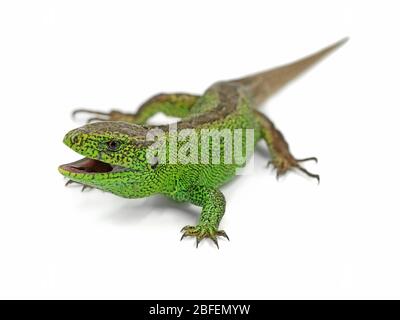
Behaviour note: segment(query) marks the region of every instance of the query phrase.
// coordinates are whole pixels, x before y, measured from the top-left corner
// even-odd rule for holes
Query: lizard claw
[[[313,161],[316,163],[318,163],[318,159],[315,157],[307,157],[309,158],[297,159],[296,160],[299,164],[300,162]]]
[[[219,236],[224,237],[229,240],[229,238],[224,230],[217,230],[213,227],[203,226],[204,225],[193,226],[189,226],[189,225],[182,228],[181,232],[183,232],[183,234],[181,238],[181,240],[188,236],[195,237],[196,239],[196,248],[197,248],[199,244],[203,239],[208,238],[212,240],[213,242],[217,247],[219,250],[219,246],[217,237]]]
[[[86,189],[90,190],[91,189],[93,188],[87,185],[82,185],[82,187],[81,192],[82,192]]]
[[[187,225],[183,227],[180,231],[181,232],[185,231],[190,228],[192,227],[189,225]],[[183,236],[182,237],[183,239]]]
[[[105,119],[97,117],[90,117],[92,118],[88,118],[86,121],[86,123],[91,123],[97,121],[107,121],[107,119]]]
[[[65,183],[65,186],[67,186],[74,183],[77,184],[82,185],[82,190],[81,188],[82,193],[85,189],[92,189],[92,187],[84,184],[82,184],[78,182],[74,181],[70,179]]]
[[[284,174],[288,172],[289,170],[296,169],[304,173],[310,177],[317,179],[319,185],[320,181],[320,177],[318,174],[314,174],[310,172],[300,165],[299,163],[309,161],[313,161],[318,162],[318,159],[316,157],[312,157],[301,159],[295,159],[290,155],[284,158],[278,157],[277,157],[269,161],[268,160],[267,168],[272,164],[276,170],[276,179],[279,180],[279,177]]]
[[[304,173],[310,177],[317,179],[319,185],[320,183],[320,176],[318,174],[314,174],[310,172],[304,168],[299,165],[295,167],[297,167],[298,171],[299,170]]]
[[[74,181],[69,179],[65,184],[65,186],[67,186],[73,183],[77,183]]]
[[[220,236],[225,237],[229,242],[230,240],[228,236],[224,230],[221,230],[217,231],[217,236]]]

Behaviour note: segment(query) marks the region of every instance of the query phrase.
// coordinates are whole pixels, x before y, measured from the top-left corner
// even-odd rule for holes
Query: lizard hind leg
[[[259,111],[254,110],[261,132],[262,137],[266,142],[271,154],[272,159],[268,162],[267,167],[273,165],[276,170],[276,176],[277,178],[291,170],[296,169],[302,172],[308,176],[317,179],[318,183],[320,182],[320,176],[310,172],[299,164],[308,161],[313,161],[318,162],[317,157],[311,157],[300,159],[296,159],[290,152],[288,143],[286,141],[282,133],[278,130],[270,119]]]

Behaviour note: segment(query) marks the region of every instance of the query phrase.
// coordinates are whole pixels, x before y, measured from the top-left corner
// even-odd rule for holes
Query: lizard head
[[[147,160],[146,151],[148,147],[152,142],[146,141],[147,127],[131,124],[124,122],[102,122],[92,123],[73,130],[67,133],[64,138],[64,143],[73,150],[85,157],[80,160],[59,166],[58,170],[63,175],[73,181],[116,194],[123,197],[135,198],[144,197],[157,192],[157,176],[156,167]]]

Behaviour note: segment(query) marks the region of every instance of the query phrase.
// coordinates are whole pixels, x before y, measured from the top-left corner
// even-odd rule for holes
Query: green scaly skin
[[[150,99],[141,106],[135,114],[124,113],[117,111],[105,113],[82,109],[74,111],[92,113],[96,117],[89,119],[100,121],[83,126],[67,133],[64,139],[65,144],[86,158],[77,162],[60,166],[59,172],[74,182],[106,191],[125,198],[141,198],[156,194],[162,194],[180,202],[189,202],[202,208],[199,223],[195,226],[187,226],[182,229],[183,238],[188,236],[195,237],[197,245],[203,238],[209,238],[218,246],[217,236],[222,236],[228,238],[225,232],[218,228],[225,211],[225,197],[218,188],[236,175],[237,170],[244,164],[228,163],[211,164],[191,163],[187,164],[151,163],[145,158],[151,143],[145,139],[149,130],[156,128],[167,132],[168,126],[146,126],[146,121],[156,113],[162,112],[167,115],[183,118],[177,124],[178,130],[193,129],[198,133],[203,129],[254,129],[254,143],[264,140],[269,148],[271,156],[271,162],[276,169],[278,176],[296,168],[319,180],[319,176],[310,173],[298,163],[316,158],[297,159],[290,153],[289,147],[282,134],[267,116],[256,110],[263,101],[316,62],[346,41],[342,40],[312,55],[291,64],[240,79],[220,82],[213,85],[200,96],[182,93],[172,94],[160,94]],[[242,139],[243,147],[246,143],[244,134]],[[172,141],[167,140],[167,150]],[[221,152],[226,152],[222,143]]]

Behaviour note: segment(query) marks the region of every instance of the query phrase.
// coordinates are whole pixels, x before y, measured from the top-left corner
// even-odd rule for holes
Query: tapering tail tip
[[[348,37],[344,37],[344,38],[338,41],[334,44],[333,43],[332,48],[338,48],[340,47],[349,41],[351,39]]]
[[[309,64],[311,65],[315,63],[322,59],[324,56],[339,48],[349,41],[349,37],[346,37],[344,38],[313,54],[309,56],[302,60],[309,60],[313,63]]]

